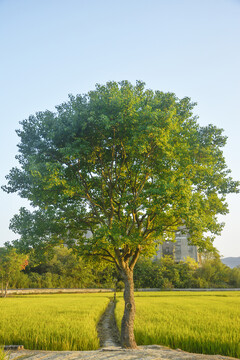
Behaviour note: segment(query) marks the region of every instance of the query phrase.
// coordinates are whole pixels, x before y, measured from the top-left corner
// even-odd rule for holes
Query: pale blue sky
[[[174,92],[179,98],[188,96],[198,103],[195,111],[202,126],[211,123],[224,128],[229,140],[224,153],[235,180],[240,178],[240,0],[63,0],[0,0],[0,114],[1,128],[0,137],[1,155],[0,184],[6,183],[4,177],[15,163],[18,139],[14,129],[19,128],[19,122],[35,112],[47,109],[54,110],[54,106],[66,100],[69,93],[84,93],[94,88],[96,83],[104,83],[111,80],[145,81],[148,88]],[[221,237],[215,241],[215,245],[223,256],[240,256],[240,195],[232,195],[228,197],[230,214],[223,218],[226,225]],[[0,191],[0,245],[18,237],[8,230],[9,219],[27,202],[15,195],[9,195]]]

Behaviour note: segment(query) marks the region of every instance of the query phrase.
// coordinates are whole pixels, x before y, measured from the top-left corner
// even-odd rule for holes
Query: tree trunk
[[[6,281],[5,286],[5,292],[4,297],[7,297],[8,281]]]
[[[133,270],[128,269],[124,269],[122,273],[124,282],[125,284],[124,296],[125,304],[124,314],[122,319],[121,328],[121,343],[122,347],[127,348],[136,349],[137,347],[134,334],[134,326],[135,310],[134,291]]]

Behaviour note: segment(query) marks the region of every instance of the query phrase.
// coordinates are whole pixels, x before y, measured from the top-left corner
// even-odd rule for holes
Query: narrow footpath
[[[116,350],[117,349],[121,349],[120,344],[120,336],[119,331],[116,324],[115,316],[114,312],[115,308],[115,304],[114,300],[111,300],[98,325],[98,336],[100,340],[100,347],[105,350],[108,349]]]
[[[117,328],[114,313],[115,304],[114,301],[110,301],[109,305],[106,310],[101,319],[98,326],[98,331],[101,349],[94,351],[55,351],[25,350],[25,349],[14,351],[9,351],[8,356],[9,360],[90,360],[167,360],[233,360],[234,358],[218,355],[206,355],[189,353],[179,350],[173,350],[163,346],[154,345],[150,346],[141,346],[136,350],[124,349],[120,347],[119,338],[119,332]]]

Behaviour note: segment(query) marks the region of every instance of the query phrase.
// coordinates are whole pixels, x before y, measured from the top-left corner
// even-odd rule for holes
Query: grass
[[[135,334],[138,345],[160,344],[175,348],[180,348],[185,351],[209,354],[218,354],[240,358],[240,292],[157,292],[150,293],[135,293],[136,307]],[[109,301],[109,294],[57,294],[55,295],[32,295],[18,296],[10,298],[0,298],[0,345],[24,345],[26,349],[53,350],[92,350],[100,348],[96,328],[97,324]],[[118,297],[116,316],[119,329],[123,311],[124,305],[121,293]],[[6,359],[4,353],[0,350],[0,360]]]
[[[138,345],[145,345],[156,344],[168,346],[172,348],[180,348],[185,351],[208,354],[218,354],[240,358],[240,292],[201,292],[197,293],[189,292],[157,292],[153,293],[135,293],[136,308],[135,331],[136,340]],[[124,307],[123,299],[119,298],[116,309],[116,317],[119,330]]]
[[[8,360],[9,359],[9,355],[5,352],[4,351],[0,346],[0,360]]]
[[[98,322],[109,302],[109,295],[105,294],[59,294],[57,295],[32,295],[18,296],[10,298],[0,298],[0,345],[24,345],[25,349],[46,350],[93,350],[99,348],[99,341],[96,328]]]

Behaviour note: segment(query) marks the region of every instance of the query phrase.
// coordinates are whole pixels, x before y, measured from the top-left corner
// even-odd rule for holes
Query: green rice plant
[[[105,294],[59,294],[55,295],[40,295],[18,296],[11,298],[0,298],[0,344],[9,345],[22,344],[26,349],[51,350],[93,350],[99,348],[99,341],[96,328],[101,316],[105,310],[109,302],[109,295]]]
[[[240,358],[240,292],[157,292],[151,293],[136,293],[135,297],[136,305],[135,334],[138,345],[145,345],[156,344],[168,346],[172,348],[180,348],[185,351],[208,354],[218,354]],[[116,309],[116,317],[119,330],[124,307],[123,300],[119,298]]]
[[[4,352],[3,348],[0,347],[0,360],[8,360],[9,358],[8,354]]]

